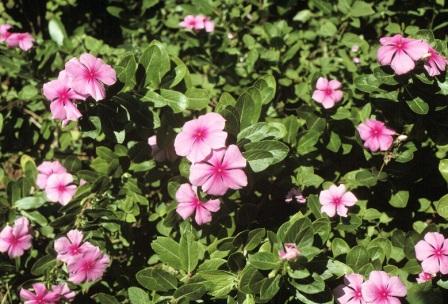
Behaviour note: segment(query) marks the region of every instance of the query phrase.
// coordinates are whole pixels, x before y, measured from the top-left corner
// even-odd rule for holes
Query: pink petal
[[[220,196],[225,194],[229,187],[228,186],[220,177],[212,176],[202,185],[202,190],[208,194],[213,195]]]
[[[341,204],[336,207],[336,211],[339,216],[343,217],[347,217],[347,214],[348,210],[345,206]]]
[[[393,137],[389,135],[381,135],[383,136],[379,136],[378,139],[381,152],[382,151],[386,151],[392,146],[393,142]]]
[[[23,288],[21,288],[20,293],[20,298],[23,300],[34,300],[36,297],[36,295],[28,290],[27,290]]]
[[[77,244],[77,245],[81,244],[84,236],[83,237],[83,232],[75,229],[71,230],[67,233],[67,235],[68,239],[70,240],[72,244]]]
[[[320,90],[324,90],[328,88],[328,81],[327,79],[323,77],[319,77],[316,84],[316,88]]]
[[[390,292],[391,295],[397,297],[402,297],[406,296],[407,292],[406,288],[397,276],[392,276],[389,280],[389,284],[388,284]]]
[[[238,147],[239,146],[233,145],[229,145],[225,153],[223,161],[223,165],[226,169],[241,168],[245,168],[246,166],[246,160],[243,156]]]
[[[184,220],[191,216],[194,212],[195,212],[196,208],[195,204],[191,203],[179,203],[176,208],[176,211]]]
[[[407,42],[404,51],[415,61],[419,60],[425,55],[429,52],[429,47],[427,43],[421,40],[414,40],[412,39],[411,41]]]
[[[397,75],[401,75],[406,73],[414,69],[415,65],[415,64],[411,57],[404,52],[402,51],[397,51],[391,63],[391,67]]]
[[[176,137],[174,143],[175,150],[177,155],[182,156],[187,156],[191,151],[192,146],[192,142],[190,134],[184,131],[181,131]]]
[[[336,206],[332,204],[325,204],[327,205],[322,205],[321,210],[322,213],[326,213],[329,217],[331,217],[335,216],[336,212]]]
[[[197,199],[197,195],[193,190],[191,185],[187,183],[183,183],[178,189],[175,196],[176,196],[176,198],[177,202],[182,203],[191,203],[191,202],[196,200]]]
[[[210,200],[204,203],[203,204],[202,206],[208,210],[212,212],[216,212],[220,210],[220,205],[221,203],[219,199],[213,199],[215,200]]]
[[[383,46],[378,49],[377,54],[377,58],[378,62],[382,65],[390,65],[391,62],[394,55],[397,51],[396,47],[395,46],[387,45],[388,46]]]
[[[357,201],[358,201],[356,197],[351,191],[347,192],[343,195],[341,200],[344,205],[347,206],[351,206],[355,205]]]
[[[325,92],[317,89],[313,92],[312,99],[319,103],[322,103],[325,98]]]
[[[65,190],[60,197],[59,202],[60,204],[64,206],[68,204],[71,201],[77,190],[77,187],[74,185],[70,185],[66,186]]]
[[[445,256],[441,257],[439,261],[440,265],[440,272],[443,274],[448,274],[448,256],[444,255]]]
[[[340,82],[337,80],[330,80],[329,83],[328,82],[330,88],[334,90],[336,90],[340,88],[341,86],[341,82]]]
[[[240,169],[230,169],[232,170],[227,170],[227,174],[224,178],[223,181],[226,185],[228,188],[235,189],[235,190],[247,186],[247,177],[244,171]]]
[[[333,107],[334,107],[335,103],[335,100],[330,96],[326,95],[323,100],[322,103],[322,104],[325,109],[329,109]]]
[[[191,146],[191,148],[190,153],[186,156],[188,160],[192,162],[193,163],[199,162],[203,160],[208,157],[212,153],[212,149],[211,148],[206,142],[202,141],[195,141]]]
[[[192,184],[196,186],[200,186],[204,184],[207,180],[211,179],[211,172],[212,168],[209,164],[203,163],[194,163],[190,168],[190,172],[189,179]]]
[[[226,120],[221,115],[217,113],[212,112],[204,115],[201,115],[198,119],[199,124],[204,126],[210,131],[222,131],[225,127],[225,122]]]
[[[329,190],[322,190],[319,195],[319,201],[321,205],[325,205],[330,204],[333,202],[333,196]]]
[[[211,221],[212,217],[211,213],[205,208],[201,206],[196,209],[195,220],[198,225],[200,225],[208,223]]]
[[[52,114],[52,118],[54,119],[63,120],[66,118],[66,112],[63,103],[57,100],[54,100],[50,105],[50,110]]]
[[[441,248],[444,244],[445,239],[443,235],[441,233],[435,232],[427,232],[424,237],[425,241],[431,245],[435,248]]]
[[[215,132],[210,133],[206,140],[207,140],[207,144],[213,149],[225,148],[225,145],[227,137],[227,132],[221,131],[217,131]]]
[[[116,73],[114,69],[111,66],[104,63],[102,63],[97,71],[98,75],[98,79],[102,82],[107,85],[113,85],[116,81]]]

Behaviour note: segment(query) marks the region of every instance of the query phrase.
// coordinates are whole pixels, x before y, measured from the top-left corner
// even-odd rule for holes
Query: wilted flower
[[[440,271],[443,274],[448,274],[448,239],[445,239],[443,235],[437,232],[429,232],[424,235],[424,240],[420,240],[415,246],[416,257],[418,261],[422,261],[422,265],[423,271],[431,274],[435,274]]]
[[[426,59],[424,66],[425,70],[427,71],[430,76],[435,76],[439,75],[444,71],[445,71],[447,63],[448,62],[446,58],[440,54],[434,49],[432,47],[428,47],[429,56]]]
[[[368,119],[357,127],[359,133],[361,138],[364,142],[364,147],[369,148],[372,152],[381,151],[387,151],[391,147],[393,143],[393,139],[392,135],[396,135],[396,132],[386,127],[383,122],[372,119]]]
[[[367,304],[363,297],[362,290],[362,286],[364,279],[362,275],[355,273],[351,274],[346,274],[344,278],[344,285],[341,285],[336,288],[335,293],[338,304]]]
[[[60,283],[62,284],[54,285],[53,286],[51,291],[55,293],[58,297],[59,300],[70,302],[75,298],[76,294],[76,292],[71,290],[70,289],[66,283]]]
[[[31,34],[27,33],[10,33],[6,40],[6,45],[9,47],[15,47],[17,46],[24,51],[27,51],[32,48],[34,41],[34,39]]]
[[[406,297],[407,292],[406,288],[397,276],[389,276],[386,272],[382,271],[372,271],[369,276],[369,278],[362,286],[362,294],[364,298],[367,303],[376,303],[380,304],[393,303],[400,303],[399,297]]]
[[[22,288],[20,291],[20,297],[24,302],[26,304],[55,304],[59,302],[60,296],[58,293],[51,290],[47,290],[47,289],[43,283],[33,283],[32,286],[34,290],[34,293],[26,289]]]
[[[313,93],[312,97],[316,102],[321,103],[324,108],[327,109],[332,108],[336,103],[340,102],[343,96],[343,92],[340,90],[341,86],[340,82],[336,80],[329,80],[323,77],[320,77],[317,82],[315,91]]]
[[[345,185],[342,184],[338,186],[333,185],[328,189],[320,192],[319,197],[319,201],[322,206],[321,208],[321,212],[326,214],[331,217],[335,216],[337,214],[343,217],[347,216],[348,207],[355,205],[357,199],[355,195],[351,192],[346,189]]]
[[[53,174],[62,173],[66,173],[66,170],[59,161],[45,161],[37,167],[38,173],[37,177],[36,184],[40,189],[44,189],[46,186],[48,178]]]
[[[49,175],[45,189],[45,191],[47,198],[50,202],[58,202],[63,206],[68,204],[76,193],[77,189],[76,185],[73,184],[73,176],[68,173],[60,173],[56,174]]]
[[[432,280],[435,275],[423,271],[421,272],[420,272],[417,279],[416,278],[417,283],[421,284]]]
[[[23,255],[25,251],[32,247],[32,236],[30,232],[30,228],[28,219],[24,217],[19,217],[21,218],[16,219],[13,226],[6,225],[0,233],[0,252],[7,252],[10,258],[15,258]]]
[[[281,260],[285,260],[290,261],[296,260],[299,257],[300,253],[295,243],[286,243],[283,245],[283,249],[281,249],[278,253]]]
[[[285,199],[285,202],[289,203],[290,202],[294,199],[299,203],[303,204],[306,203],[306,199],[303,194],[301,190],[296,188],[293,188],[288,191],[288,192]]]

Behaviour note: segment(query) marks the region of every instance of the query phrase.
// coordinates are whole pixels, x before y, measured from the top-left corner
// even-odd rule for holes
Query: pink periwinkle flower
[[[217,149],[224,148],[227,136],[227,132],[223,131],[225,126],[225,120],[219,113],[210,113],[200,116],[196,119],[186,122],[182,128],[181,132],[176,136],[174,144],[176,154],[180,156],[185,156],[193,163],[202,161],[212,153],[212,149]]]
[[[51,291],[55,293],[58,297],[59,301],[62,300],[62,301],[71,302],[75,298],[76,294],[76,292],[71,290],[70,289],[66,283],[60,283],[62,284],[54,285],[53,284],[52,289]]]
[[[382,46],[377,50],[377,59],[381,65],[390,65],[391,67],[397,75],[405,74],[414,69],[415,65],[415,62],[423,58],[428,52],[428,44],[422,40],[418,40],[404,37],[398,34],[392,37],[383,37],[379,40]]]
[[[107,255],[102,253],[98,247],[93,246],[86,252],[80,255],[75,258],[69,260],[67,264],[67,268],[69,273],[69,281],[78,284],[85,282],[92,282],[100,279],[103,275],[109,265],[110,261]]]
[[[64,206],[68,204],[76,193],[77,189],[76,185],[73,184],[73,176],[68,173],[60,173],[56,174],[53,174],[48,178],[46,186],[45,191],[47,198],[50,202],[57,202]]]
[[[191,166],[189,180],[195,186],[201,186],[204,192],[213,195],[224,195],[228,189],[239,189],[247,185],[247,176],[243,170],[246,166],[246,160],[241,153],[239,149],[236,145],[231,145],[226,148],[219,149],[213,151],[210,157],[199,163],[195,163]]]
[[[382,271],[372,271],[369,276],[369,278],[362,286],[362,294],[364,298],[367,303],[384,304],[397,304],[401,303],[399,298],[406,296],[407,292],[406,288],[397,276],[389,276],[386,272]]]
[[[51,101],[50,108],[52,114],[52,118],[55,119],[62,120],[65,125],[69,121],[77,121],[82,115],[77,108],[76,103],[75,105],[74,100],[84,100],[85,96],[79,94],[71,88],[70,82],[71,82],[66,71],[64,70],[59,73],[58,79],[54,80],[48,82],[43,85],[43,93],[46,98]]]
[[[24,51],[27,51],[33,47],[34,39],[31,34],[27,33],[12,33],[6,38],[6,43],[8,47],[17,47],[17,46]]]
[[[387,128],[383,122],[373,119],[369,119],[364,122],[360,124],[357,128],[361,138],[364,142],[364,147],[369,148],[372,152],[381,151],[386,151],[392,146],[393,142],[393,135],[397,134],[394,130]]]
[[[85,95],[89,95],[97,101],[104,99],[106,95],[105,90],[105,85],[113,85],[116,81],[116,72],[111,66],[105,63],[100,59],[88,53],[85,53],[80,56],[79,60],[75,58],[70,59],[65,65],[65,69],[72,82],[71,84],[73,89],[80,94]]]
[[[295,243],[286,243],[283,245],[283,249],[281,249],[278,253],[279,256],[281,260],[293,261],[297,259],[299,257],[300,253],[300,252]]]
[[[344,93],[340,89],[342,84],[337,80],[329,80],[323,77],[319,77],[319,78],[316,84],[316,88],[312,95],[312,99],[321,104],[326,109],[332,108],[335,104],[341,101]]]
[[[190,30],[193,30],[197,28],[199,26],[197,25],[198,21],[196,20],[196,16],[190,15],[186,15],[188,16],[185,16],[183,21],[179,23],[180,26]]]
[[[15,258],[23,255],[25,251],[31,248],[32,244],[32,236],[30,230],[30,225],[28,219],[24,217],[19,217],[21,218],[16,219],[13,226],[6,225],[0,233],[0,252],[7,252],[10,258]]]
[[[4,42],[11,34],[9,31],[12,27],[11,25],[7,24],[3,24],[1,25],[0,26],[0,42]]]
[[[429,232],[424,235],[424,240],[421,240],[415,245],[416,259],[423,262],[421,263],[423,271],[431,274],[435,274],[440,271],[443,274],[448,274],[448,239],[445,239],[443,235],[437,232]]]
[[[435,76],[439,75],[444,71],[445,71],[447,63],[448,63],[447,59],[436,51],[436,50],[431,47],[428,48],[429,55],[426,59],[424,66],[425,70],[427,71],[430,76]]]
[[[78,230],[70,230],[65,237],[61,237],[56,240],[54,244],[54,248],[57,253],[57,259],[61,261],[66,263],[81,254],[85,253],[93,248],[94,246],[88,242],[83,242],[83,233]]]
[[[364,279],[362,275],[355,273],[345,275],[344,280],[344,284],[337,287],[335,291],[336,299],[339,304],[367,304],[363,296],[362,290],[362,286]]]
[[[205,202],[200,200],[197,194],[197,188],[187,183],[183,183],[179,188],[176,193],[176,198],[178,205],[176,211],[184,220],[191,216],[195,213],[195,220],[198,225],[209,223],[211,221],[212,217],[211,213],[219,211],[220,207],[220,200],[218,199],[209,200]]]
[[[158,145],[157,143],[157,139],[156,135],[154,135],[148,138],[148,145],[149,145],[151,149],[151,153],[155,161],[160,162],[162,162],[166,160],[170,161],[174,161],[177,157],[173,146],[171,146],[165,149],[161,149]]]
[[[66,170],[59,161],[45,161],[37,167],[38,173],[37,177],[36,184],[38,188],[43,189],[46,187],[48,178],[53,174],[64,173],[66,173]]]
[[[33,286],[34,292],[28,290],[23,288],[20,291],[20,297],[24,302],[26,304],[56,304],[59,302],[60,296],[58,293],[51,290],[47,290],[47,289],[43,283],[35,283],[31,285]]]
[[[423,272],[420,272],[416,280],[418,284],[420,284],[431,281],[435,275],[436,274],[433,274],[422,271]]]
[[[348,207],[355,205],[358,200],[354,194],[346,189],[345,185],[342,184],[338,186],[332,184],[329,189],[321,191],[319,195],[319,201],[322,206],[321,211],[322,213],[326,213],[329,217],[333,217],[337,214],[343,217],[347,216]]]

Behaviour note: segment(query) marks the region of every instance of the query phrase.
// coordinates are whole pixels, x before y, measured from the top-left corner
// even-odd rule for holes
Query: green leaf
[[[102,293],[98,293],[93,296],[95,299],[97,301],[102,304],[120,304],[120,302],[113,296],[108,294]]]
[[[274,277],[276,278],[266,278],[261,286],[260,293],[260,297],[263,301],[267,301],[272,299],[278,292],[280,289],[280,285],[279,285],[281,277],[278,275]]]
[[[191,273],[196,267],[198,263],[199,259],[199,250],[197,241],[194,238],[191,232],[187,231],[181,236],[179,249],[180,257],[183,268],[187,273]]]
[[[417,97],[412,100],[406,101],[406,102],[411,110],[415,113],[421,115],[426,115],[429,111],[429,106],[424,100],[419,97]]]
[[[54,18],[50,20],[48,24],[48,28],[50,36],[54,42],[55,41],[59,46],[63,45],[64,40],[67,35],[64,26],[61,21],[57,18]]]
[[[442,159],[441,161],[440,159],[439,165],[438,167],[441,174],[447,183],[448,183],[448,159]]]
[[[43,205],[46,201],[46,199],[41,195],[37,195],[35,196],[31,196],[22,198],[13,203],[13,208],[18,208],[16,209],[23,210],[36,209]]]
[[[132,287],[128,288],[128,294],[131,304],[146,304],[150,302],[148,294],[143,290],[141,288],[135,287]]]
[[[354,247],[348,252],[346,259],[346,263],[356,271],[363,266],[369,262],[369,255],[367,249],[359,245]]]
[[[260,172],[264,170],[268,167],[281,161],[288,155],[289,149],[286,145],[281,142],[273,140],[266,140],[264,141],[249,143],[244,146],[245,150],[244,155],[253,171],[256,172]]]
[[[356,1],[351,5],[350,15],[354,17],[359,17],[368,16],[374,14],[375,12],[372,8],[372,4],[367,3],[363,1]]]
[[[154,89],[158,88],[164,75],[169,72],[170,68],[170,59],[166,49],[164,45],[158,41],[154,41],[144,50],[141,57],[139,61],[144,68],[146,73],[145,84],[149,86]]]
[[[301,137],[299,139],[297,146],[297,152],[301,155],[305,155],[311,152],[316,150],[315,146],[319,140],[321,135],[321,132],[310,130],[309,130]]]
[[[324,180],[324,179],[314,173],[314,168],[312,167],[300,166],[300,167],[296,169],[295,181],[297,185],[303,188],[308,187],[312,187],[310,186],[317,188],[321,185]]]
[[[162,291],[167,291],[172,289],[176,289],[178,284],[177,280],[175,276],[161,269],[155,268],[147,268],[139,271],[136,275],[136,279],[141,285],[149,290]]]
[[[441,216],[446,219],[448,219],[448,194],[442,197],[436,202],[435,203],[437,214]]]
[[[253,267],[249,265],[243,269],[243,270],[240,275],[240,279],[238,289],[244,293],[249,294],[258,293],[265,278],[258,270]]]
[[[391,205],[396,208],[405,208],[407,205],[409,197],[409,191],[398,191],[398,192],[392,195],[389,201],[390,205]]]
[[[31,269],[31,273],[35,276],[39,276],[43,275],[48,271],[52,269],[56,264],[57,262],[55,258],[51,255],[45,255],[38,259],[33,265]]]
[[[237,137],[237,142],[241,142],[243,140],[247,140],[251,142],[257,142],[266,138],[270,137],[275,139],[279,139],[283,138],[286,134],[286,129],[284,125],[280,123],[270,122],[269,123],[265,122],[259,122],[248,127],[242,130],[239,133]]]
[[[239,97],[236,106],[236,110],[238,111],[240,119],[240,128],[241,130],[245,128],[258,122],[261,112],[262,104],[262,100],[259,89],[254,88],[250,88]]]
[[[156,253],[158,254],[161,261],[177,269],[182,269],[181,257],[179,253],[180,247],[178,243],[172,239],[167,237],[159,237],[154,241],[152,242],[151,246]]]
[[[200,110],[205,109],[208,105],[210,101],[210,97],[209,92],[208,90],[195,88],[189,88],[185,93],[186,98],[187,96],[187,108],[193,110]]]
[[[333,254],[333,256],[336,257],[342,254],[344,254],[350,251],[350,247],[349,246],[343,239],[339,238],[335,238],[332,240],[331,247]]]
[[[269,270],[278,268],[281,264],[280,259],[279,261],[278,255],[274,255],[273,253],[269,252],[258,252],[252,255],[249,255],[248,261],[251,265],[257,269],[264,270]]]
[[[209,292],[213,297],[220,298],[225,298],[231,292],[234,287],[237,280],[236,276],[232,273],[227,271],[217,270],[207,271],[199,272],[197,275],[207,281],[206,287]]]
[[[173,294],[174,298],[176,298],[178,304],[179,303],[181,299],[186,299],[190,301],[201,299],[204,294],[205,294],[207,290],[203,282],[199,282],[201,283],[188,283],[179,287]]]
[[[122,90],[123,91],[130,90],[134,88],[136,84],[136,79],[137,63],[135,58],[133,54],[128,54],[121,59],[119,63],[116,67],[117,76],[120,81],[125,84]]]
[[[179,92],[165,89],[161,89],[159,94],[153,91],[148,91],[142,99],[144,101],[149,101],[154,103],[154,106],[158,108],[168,106],[176,113],[182,112],[186,110],[188,106],[188,98],[183,94]]]

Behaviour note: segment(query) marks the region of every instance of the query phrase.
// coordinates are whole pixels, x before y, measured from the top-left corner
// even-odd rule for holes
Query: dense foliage
[[[6,236],[15,227],[21,229],[24,245],[22,254],[0,253],[0,303],[18,303],[28,295],[26,290],[51,288],[64,283],[76,293],[74,303],[234,303],[334,303],[346,275],[357,273],[370,283],[385,272],[405,285],[405,295],[396,295],[404,303],[445,303],[448,296],[448,242],[429,232],[439,232],[448,239],[448,78],[444,68],[428,70],[430,45],[438,55],[447,56],[448,9],[444,0],[419,1],[379,0],[281,0],[162,0],[50,0],[46,1],[11,0],[0,2],[0,24],[10,24],[13,33],[29,32],[33,38],[0,42],[0,227]],[[233,154],[234,164],[221,163],[223,170],[232,169],[234,176],[218,188],[205,184],[198,172],[218,165],[201,159],[173,142],[196,120],[209,113],[217,113],[207,128],[219,128],[221,115],[225,120],[214,141],[225,132],[224,142],[212,144],[212,154]],[[70,75],[83,66],[86,52],[102,60],[101,69],[108,65],[116,72],[117,81],[111,81],[112,72],[101,79],[107,91],[88,92],[88,86],[77,83],[77,112],[71,112],[73,119],[55,117],[56,106],[43,88],[64,70]],[[424,42],[425,54],[397,65],[377,56],[379,47],[391,43],[380,38],[398,35]],[[91,278],[79,276],[82,260],[64,259],[62,239],[74,228],[84,235],[84,245],[102,270]],[[366,142],[362,125],[379,121],[378,132],[390,132],[376,148]],[[57,177],[40,180],[44,161],[59,161]],[[439,262],[425,264],[430,257],[421,253],[429,245],[441,248]],[[200,30],[188,29],[185,16],[207,16]],[[346,207],[332,211],[322,205],[339,194]],[[180,209],[186,194],[195,197],[199,205],[185,213]],[[315,91],[335,93],[329,107]],[[200,190],[194,196],[190,182]],[[363,285],[363,293],[373,286]]]

